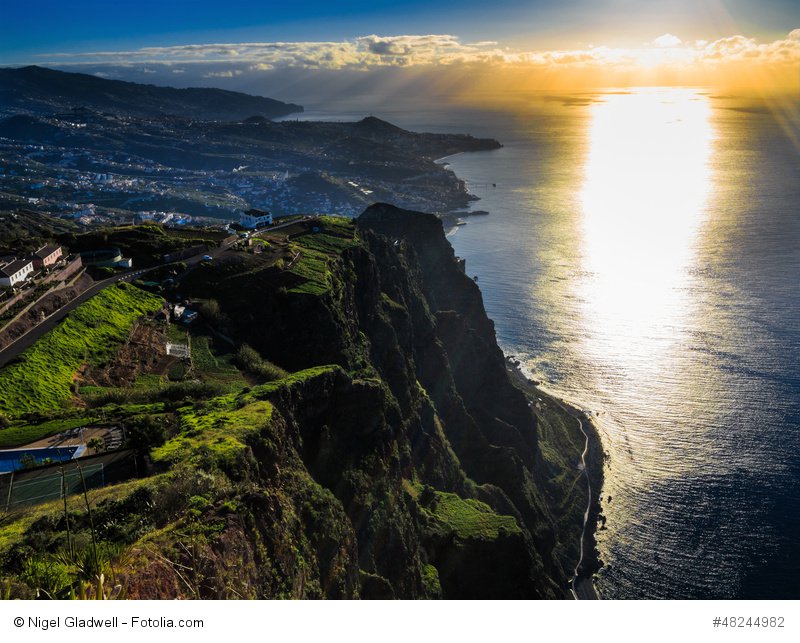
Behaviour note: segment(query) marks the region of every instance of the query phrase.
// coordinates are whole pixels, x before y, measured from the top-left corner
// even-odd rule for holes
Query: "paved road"
[[[590,579],[582,577],[573,581],[572,589],[571,589],[573,596],[576,600],[601,600]]]
[[[598,600],[599,597],[590,579],[579,575],[579,571],[584,559],[585,543],[589,526],[589,518],[593,499],[590,478],[586,466],[586,457],[589,447],[589,437],[584,428],[582,419],[571,409],[558,401],[559,406],[575,418],[578,422],[579,428],[585,439],[585,443],[581,458],[581,463],[586,481],[588,496],[587,506],[584,514],[580,545],[580,556],[571,581],[571,593],[576,600]]]

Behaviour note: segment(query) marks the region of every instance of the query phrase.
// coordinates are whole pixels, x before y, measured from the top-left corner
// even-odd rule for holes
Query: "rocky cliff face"
[[[291,372],[331,363],[341,368],[331,382],[315,378],[302,387],[290,387],[271,399],[287,428],[300,437],[295,448],[312,480],[331,492],[345,510],[357,544],[361,596],[417,597],[441,593],[447,597],[564,597],[568,576],[553,557],[553,521],[538,480],[536,420],[523,394],[511,384],[492,324],[486,315],[478,286],[461,272],[437,217],[380,204],[368,208],[356,222],[358,243],[344,251],[330,266],[330,289],[322,295],[298,294],[264,284],[259,297],[248,301],[221,293],[220,305],[233,322],[236,335]],[[425,584],[425,569],[436,568],[438,591]],[[508,518],[503,529],[491,526]]]
[[[151,453],[158,476],[139,482],[97,508],[94,518],[102,541],[129,543],[131,561],[122,575],[130,597],[457,598],[567,598],[571,540],[578,543],[579,532],[565,535],[564,502],[552,480],[563,477],[564,467],[544,458],[536,419],[524,395],[512,383],[476,284],[461,272],[437,217],[380,204],[367,209],[348,231],[326,262],[317,264],[323,289],[295,288],[280,265],[255,273],[226,272],[224,286],[215,293],[230,334],[293,374],[282,379],[174,409],[178,433]],[[44,536],[29,533],[9,560],[20,560]],[[88,519],[72,516],[73,532]],[[61,534],[57,518],[47,529]],[[54,534],[48,547],[59,545]]]

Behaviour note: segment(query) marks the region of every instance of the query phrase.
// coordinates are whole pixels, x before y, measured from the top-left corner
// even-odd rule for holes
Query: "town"
[[[274,122],[256,118],[237,122],[200,122],[172,117],[150,118],[102,114],[83,109],[51,115],[15,115],[0,121],[0,209],[33,208],[88,227],[99,225],[124,225],[148,220],[171,225],[214,225],[237,217],[236,213],[251,206],[271,208],[278,216],[311,212],[355,216],[373,201],[391,201],[404,207],[443,214],[464,208],[474,199],[453,172],[434,160],[461,151],[496,149],[498,142],[461,135],[418,134],[401,129],[371,116],[356,123]],[[118,141],[111,149],[107,143],[110,137]]]

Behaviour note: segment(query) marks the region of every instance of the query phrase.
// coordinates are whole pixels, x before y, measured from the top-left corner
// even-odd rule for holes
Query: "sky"
[[[354,0],[288,2],[232,0],[145,0],[120,2],[92,0],[3,0],[0,27],[0,66],[34,64],[116,78],[179,86],[210,85],[291,99],[322,91],[407,91],[410,84],[441,94],[488,95],[506,91],[664,84],[794,90],[800,80],[800,2],[794,0]]]

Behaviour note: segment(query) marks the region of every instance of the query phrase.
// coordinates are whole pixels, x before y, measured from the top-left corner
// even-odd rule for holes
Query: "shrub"
[[[288,376],[288,372],[265,359],[254,349],[246,344],[242,344],[236,354],[235,360],[240,369],[264,381],[274,381]]]
[[[203,316],[212,323],[219,323],[222,319],[222,314],[220,306],[217,300],[213,299],[208,299],[199,306],[200,311]]]
[[[26,561],[20,578],[30,587],[35,590],[44,592],[51,597],[64,588],[71,584],[71,578],[66,566],[47,557],[42,557]]]
[[[134,419],[127,427],[126,446],[135,449],[141,453],[149,452],[150,449],[163,445],[167,438],[167,429],[168,423],[165,417],[146,415]]]

